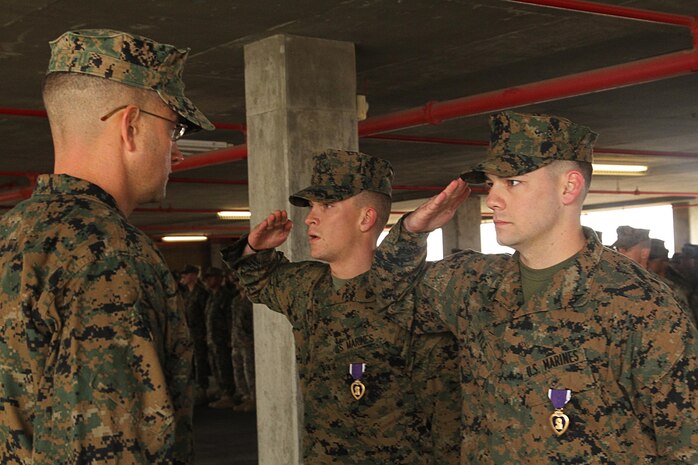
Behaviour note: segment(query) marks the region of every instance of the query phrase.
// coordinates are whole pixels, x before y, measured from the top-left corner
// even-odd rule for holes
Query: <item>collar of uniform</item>
[[[46,174],[38,176],[34,195],[65,195],[88,196],[94,197],[118,211],[118,207],[115,199],[100,187],[92,183],[66,174]]]
[[[502,275],[502,280],[493,298],[514,313],[512,316],[516,317],[531,313],[561,308],[582,306],[588,301],[594,273],[599,262],[604,248],[591,228],[583,227],[583,231],[586,239],[583,249],[578,253],[577,258],[570,266],[556,274],[553,278],[550,286],[539,295],[532,297],[526,304],[522,305],[523,294],[521,288],[521,279],[518,267],[518,253],[513,255]]]
[[[371,302],[376,300],[375,293],[369,283],[369,272],[365,272],[349,280],[341,287],[331,294],[330,298],[333,304],[353,301],[354,302]],[[329,285],[332,285],[332,278],[328,267],[328,275]]]

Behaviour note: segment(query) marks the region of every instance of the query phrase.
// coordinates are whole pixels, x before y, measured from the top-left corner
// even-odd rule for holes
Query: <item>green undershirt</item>
[[[519,260],[519,266],[521,275],[522,287],[524,298],[524,303],[528,302],[529,299],[545,290],[556,273],[572,264],[578,258],[576,254],[562,262],[547,268],[541,269],[533,269],[526,266]]]

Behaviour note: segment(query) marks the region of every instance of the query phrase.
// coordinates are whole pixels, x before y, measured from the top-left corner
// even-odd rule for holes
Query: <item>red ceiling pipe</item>
[[[246,159],[248,154],[246,144],[242,144],[231,148],[209,152],[203,154],[188,157],[183,161],[172,166],[172,171],[174,172],[222,164],[234,161]]]
[[[593,190],[593,189],[588,192],[591,194],[607,194],[630,195],[650,195],[665,196],[688,197],[698,197],[698,192],[669,192],[647,191],[634,190],[634,191],[606,190]]]
[[[2,193],[0,193],[0,202],[4,203],[7,202],[18,202],[26,199],[30,197],[33,191],[33,187],[26,187],[19,189]]]
[[[488,146],[489,144],[487,141],[481,140],[457,139],[429,137],[414,136],[395,134],[377,134],[373,135],[364,136],[365,138],[385,140],[392,140],[404,142],[431,143],[437,144],[479,146]]]
[[[591,2],[578,0],[508,0],[517,3],[522,3],[584,12],[610,16],[620,17],[637,20],[689,27],[692,27],[694,23],[694,17],[658,12],[653,11]]]
[[[4,107],[0,107],[0,114],[16,116],[25,116],[46,118],[47,114],[45,110],[39,110],[25,109]]]
[[[359,125],[359,135],[364,136],[427,124],[438,124],[445,120],[507,109],[524,105],[577,96],[634,84],[639,84],[690,73],[698,70],[698,50],[688,50],[652,58],[528,84],[520,86],[442,102],[431,102],[422,107],[414,108],[364,120]]]

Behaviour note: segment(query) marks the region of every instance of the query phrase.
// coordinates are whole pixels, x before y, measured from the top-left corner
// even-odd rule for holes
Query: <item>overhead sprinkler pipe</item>
[[[523,85],[443,102],[430,102],[423,106],[368,119],[359,123],[359,136],[367,136],[427,124],[437,124],[450,119],[487,113],[531,104],[583,95],[630,85],[650,82],[691,73],[698,70],[698,50],[694,49],[689,51],[683,51],[652,58]]]
[[[187,157],[184,161],[178,163],[172,166],[172,171],[175,172],[221,164],[246,159],[248,154],[246,144],[245,144],[226,149],[209,152],[199,155]]]
[[[556,8],[560,9],[571,10],[608,16],[620,17],[629,19],[681,26],[692,28],[696,19],[689,16],[679,15],[634,8],[577,0],[507,0],[516,3],[521,3]]]

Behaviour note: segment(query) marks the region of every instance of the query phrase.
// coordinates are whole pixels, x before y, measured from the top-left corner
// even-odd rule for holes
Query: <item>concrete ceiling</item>
[[[9,174],[52,171],[52,147],[46,119],[13,114],[21,110],[42,110],[40,86],[49,56],[48,42],[68,29],[105,27],[138,33],[192,50],[184,73],[189,96],[214,123],[245,124],[243,46],[266,37],[281,33],[353,42],[356,47],[358,93],[366,95],[370,105],[369,119],[420,106],[430,101],[447,101],[693,49],[693,38],[689,27],[578,12],[502,0],[301,0],[290,2],[263,0],[122,0],[118,2],[73,0],[2,0],[0,12],[0,138],[2,145],[0,195],[28,185],[28,178]],[[640,177],[594,177],[591,190],[615,192],[589,195],[587,208],[640,203],[691,201],[698,195],[698,73],[688,73],[651,82],[523,106],[522,111],[552,113],[589,126],[600,134],[597,147],[615,152],[601,157],[649,165],[649,175]],[[208,210],[247,208],[247,163],[243,161],[173,173],[166,201],[133,214],[131,220],[156,238],[166,232],[203,232],[214,236],[239,234],[248,224],[218,221]],[[391,160],[396,170],[396,186],[443,186],[466,166],[485,156],[483,146],[405,142],[362,137],[360,150]],[[394,135],[485,141],[488,135],[487,118],[481,114],[390,132]],[[696,0],[604,0],[602,4],[691,17],[698,15]],[[244,135],[238,131],[221,129],[191,137],[244,145]],[[396,190],[396,210],[410,208],[413,199],[434,194],[421,189]],[[161,209],[204,211],[191,213],[155,211]],[[620,194],[616,192],[654,192],[650,195]]]

